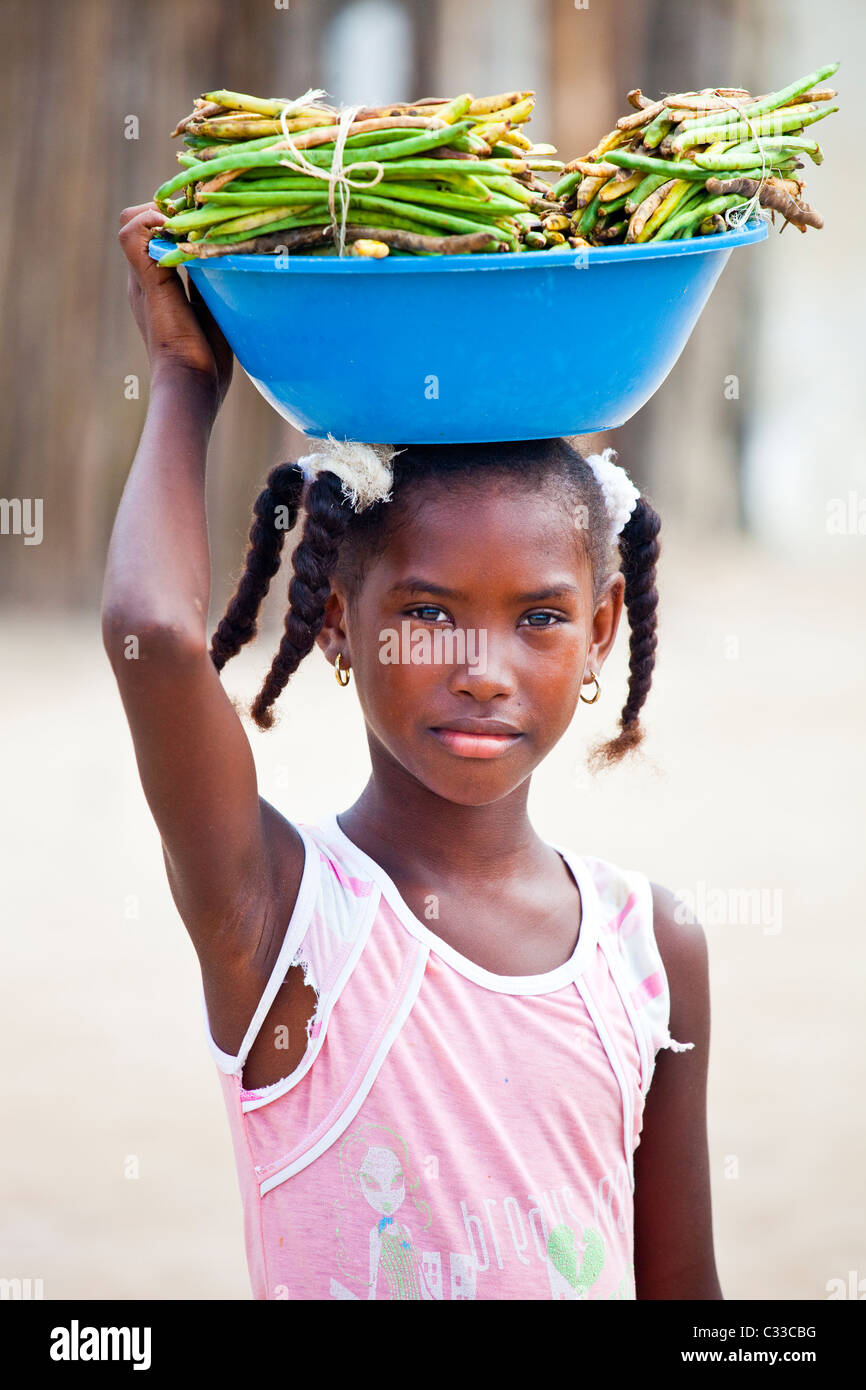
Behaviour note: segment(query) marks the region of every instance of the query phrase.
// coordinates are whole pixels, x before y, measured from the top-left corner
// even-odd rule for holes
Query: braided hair
[[[648,500],[641,497],[611,550],[608,519],[601,489],[586,459],[565,438],[504,443],[407,446],[394,457],[392,497],[356,512],[345,495],[342,482],[331,470],[321,470],[307,488],[301,537],[292,555],[293,574],[288,591],[289,605],[277,654],[249,713],[261,730],[273,727],[273,705],[322,630],[332,579],[338,579],[350,597],[359,591],[368,564],[385,549],[397,530],[422,503],[418,484],[425,478],[488,477],[534,484],[553,479],[566,506],[580,506],[586,518],[583,528],[593,579],[594,603],[608,577],[619,568],[625,579],[624,603],[630,628],[629,681],[626,701],[619,718],[619,734],[591,749],[591,766],[611,765],[636,748],[645,736],[639,717],[649,692],[655,661],[658,593],[655,585],[660,519]],[[243,575],[212,640],[211,657],[218,671],[255,634],[258,612],[280,562],[285,533],[297,523],[305,480],[298,464],[285,463],[273,468],[256,502]]]

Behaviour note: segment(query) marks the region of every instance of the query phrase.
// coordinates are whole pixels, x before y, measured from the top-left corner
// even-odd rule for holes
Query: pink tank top
[[[668,984],[654,937],[651,886],[644,875],[555,846],[579,885],[583,916],[574,955],[552,971],[532,976],[500,976],[482,969],[435,935],[435,925],[413,915],[382,868],[347,839],[333,814],[317,825],[297,825],[307,853],[299,895],[280,954],[237,1056],[229,1056],[213,1042],[202,995],[208,1044],[221,1074],[243,1204],[246,1251],[255,1299],[633,1299],[633,1158],[658,1048],[688,1048],[670,1038]],[[282,1080],[254,1091],[242,1087],[243,1064],[288,969],[299,963],[319,996],[302,1061]]]

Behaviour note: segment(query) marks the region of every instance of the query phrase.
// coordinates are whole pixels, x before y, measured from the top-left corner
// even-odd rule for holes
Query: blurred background
[[[126,264],[116,239],[120,209],[146,201],[174,168],[173,128],[198,94],[216,87],[289,98],[320,85],[337,101],[366,103],[533,87],[539,95],[530,133],[569,159],[586,151],[629,109],[624,93],[637,85],[648,95],[721,84],[768,92],[836,58],[840,111],[819,125],[825,164],[806,167],[807,199],[826,219],[822,231],[771,228],[768,242],[734,252],[681,359],[652,401],[616,433],[577,441],[585,452],[608,445],[663,515],[658,665],[646,711],[646,755],[592,778],[584,768],[587,744],[612,731],[625,694],[624,638],[607,668],[602,701],[580,715],[534,779],[530,805],[540,834],[642,871],[690,897],[709,937],[713,1016],[709,1116],[717,1258],[726,1298],[866,1297],[863,980],[864,790],[866,459],[864,455],[862,181],[853,179],[866,131],[858,97],[866,35],[855,0],[719,0],[707,7],[676,0],[267,0],[75,0],[6,0],[0,11],[0,66],[10,119],[1,200],[0,499],[42,499],[42,541],[0,533],[0,716],[4,733],[0,849],[3,955],[0,1007],[7,1063],[0,1090],[10,1125],[0,1155],[0,1277],[42,1279],[45,1298],[249,1298],[237,1184],[219,1085],[203,1041],[197,962],[170,897],[118,695],[101,644],[98,615],[107,539],[147,409],[148,363],[126,300]],[[267,736],[248,725],[264,795],[295,821],[351,805],[369,769],[359,709],[315,652],[283,695],[283,723]],[[215,625],[242,567],[252,503],[273,463],[298,456],[302,443],[238,369],[211,442],[208,497]],[[269,664],[286,601],[283,576],[275,582],[260,640],[225,672],[229,692],[249,701]],[[579,367],[593,348],[592,325],[561,325],[562,347]]]

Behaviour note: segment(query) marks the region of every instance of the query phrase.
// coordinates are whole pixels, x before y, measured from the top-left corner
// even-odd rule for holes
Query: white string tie
[[[344,255],[346,226],[352,188],[368,189],[377,185],[384,176],[384,165],[375,161],[360,161],[350,167],[356,170],[369,169],[375,170],[375,178],[360,181],[351,179],[343,166],[344,153],[349,130],[361,105],[341,107],[332,161],[330,169],[324,169],[312,164],[295,144],[287,125],[287,116],[321,99],[325,94],[324,89],[309,89],[299,99],[287,103],[281,108],[279,118],[286,144],[295,156],[294,161],[282,160],[277,162],[284,167],[297,169],[299,165],[308,176],[328,182],[328,199],[332,234],[337,245],[340,258]],[[340,191],[340,205],[339,222],[336,207],[336,191],[338,186]]]
[[[770,212],[760,205],[760,195],[767,180],[766,152],[760,138],[757,134],[751,119],[744,111],[739,100],[729,96],[722,99],[728,101],[730,107],[737,110],[740,117],[748,126],[761,157],[761,171],[759,185],[751,199],[745,203],[726,209],[723,214],[726,225],[737,230],[746,224],[754,214],[761,220],[768,223],[771,219]]]

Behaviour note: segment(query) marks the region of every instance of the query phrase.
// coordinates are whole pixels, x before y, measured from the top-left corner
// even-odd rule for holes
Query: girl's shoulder
[[[597,939],[612,971],[624,986],[631,1005],[644,1024],[653,1053],[664,1047],[677,1051],[692,1049],[692,1042],[678,1043],[673,1035],[690,1037],[697,1021],[691,1003],[704,989],[706,973],[706,942],[702,927],[688,914],[674,893],[651,880],[644,871],[592,855],[581,855],[580,860],[593,893],[597,924]]]
[[[291,927],[295,926],[295,935],[306,927],[313,935],[320,934],[335,947],[352,941],[369,917],[379,896],[376,876],[365,857],[355,852],[340,830],[334,813],[313,821],[294,821],[293,826],[304,842],[305,862],[298,902]]]
[[[327,813],[314,821],[294,821],[293,825],[304,841],[307,852],[307,870],[314,864],[317,875],[349,899],[368,897],[375,879],[365,855],[351,844],[339,826],[336,813]]]
[[[583,917],[592,923],[594,933],[602,945],[612,940],[621,948],[639,943],[645,951],[653,947],[654,905],[654,886],[644,872],[597,855],[577,852],[566,845],[553,841],[552,846],[563,857],[577,879],[584,898]]]
[[[551,844],[575,872],[584,898],[583,913],[592,922],[593,934],[602,944],[611,942],[635,970],[645,970],[642,980],[665,967],[703,938],[702,929],[683,911],[683,906],[670,891],[651,881],[643,871],[597,855],[579,853],[560,843]],[[327,813],[316,820],[292,822],[305,843],[306,858],[297,919],[309,918],[315,906],[327,919],[331,931],[365,916],[372,900],[392,886],[384,870],[344,834],[334,813]]]
[[[592,855],[571,855],[582,863],[596,899],[602,931],[615,938],[620,946],[632,941],[640,942],[644,950],[654,950],[674,965],[681,955],[693,955],[705,941],[705,932],[676,893],[650,879],[644,871]]]
[[[582,862],[591,878],[599,902],[603,909],[615,914],[623,913],[627,915],[641,911],[651,911],[650,883],[646,875],[640,870],[620,864],[599,856],[589,854],[573,855]]]

